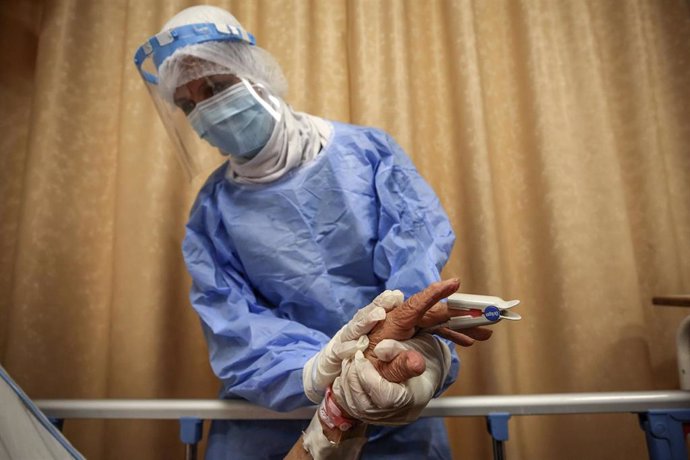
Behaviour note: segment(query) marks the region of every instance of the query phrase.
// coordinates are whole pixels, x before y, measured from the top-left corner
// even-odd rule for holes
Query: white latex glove
[[[447,345],[430,334],[424,333],[402,342],[390,339],[382,340],[374,350],[375,356],[384,361],[390,361],[402,351],[413,349],[418,351],[424,356],[426,363],[426,370],[419,376],[414,377],[402,383],[393,383],[384,379],[361,351],[357,351],[353,359],[342,362],[342,375],[334,380],[333,391],[336,402],[352,417],[371,424],[386,425],[401,425],[415,421],[445,380],[450,367],[451,355]]]
[[[313,403],[318,403],[322,400],[326,388],[332,384],[341,371],[342,361],[353,357],[356,352],[365,350],[369,344],[367,335],[378,321],[385,319],[386,312],[402,304],[404,296],[401,291],[394,291],[386,290],[378,296],[367,306],[359,310],[347,324],[341,328],[323,349],[308,360],[303,369],[302,375],[305,394]]]

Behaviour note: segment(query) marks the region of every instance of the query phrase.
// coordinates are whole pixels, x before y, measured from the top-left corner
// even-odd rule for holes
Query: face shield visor
[[[220,153],[235,155],[241,161],[246,161],[248,155],[253,154],[280,117],[278,100],[261,83],[252,83],[246,78],[235,76],[231,70],[217,63],[205,61],[203,54],[187,53],[197,47],[202,46],[218,47],[231,42],[254,46],[255,38],[238,26],[211,23],[200,23],[179,26],[162,32],[152,37],[137,50],[134,60],[163,123],[175,145],[178,158],[189,180],[210,171],[226,159]],[[160,67],[168,60],[173,61],[182,56],[178,63],[187,68],[184,80],[177,75],[169,81],[161,81]],[[204,98],[191,105],[188,100],[180,104],[180,99],[194,85],[202,87],[201,94],[205,94]]]

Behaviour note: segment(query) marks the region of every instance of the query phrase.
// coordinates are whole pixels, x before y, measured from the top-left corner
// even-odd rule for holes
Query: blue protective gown
[[[303,393],[302,368],[357,311],[385,289],[400,289],[407,297],[439,279],[454,242],[454,233],[436,196],[392,137],[379,130],[336,123],[329,143],[313,161],[268,184],[237,184],[226,179],[224,166],[212,174],[202,188],[191,211],[183,247],[185,260],[193,281],[190,299],[200,318],[208,346],[212,368],[222,383],[221,398],[240,398],[277,411],[287,411],[312,404]],[[309,421],[215,421],[212,425],[206,458],[283,458]],[[410,425],[396,428],[371,427],[363,458],[450,458],[450,452],[443,419],[422,419]],[[452,369],[443,389],[453,382],[460,366],[453,347]]]

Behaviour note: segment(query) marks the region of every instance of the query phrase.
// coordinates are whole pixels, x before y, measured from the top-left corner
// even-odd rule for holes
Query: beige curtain
[[[651,306],[653,294],[690,292],[690,10],[685,0],[247,1],[211,2],[229,9],[282,64],[291,86],[288,99],[296,108],[333,119],[385,128],[399,141],[440,196],[459,238],[444,275],[461,277],[464,291],[521,299],[522,323],[496,325],[492,341],[459,351],[464,366],[449,395],[473,395],[677,389],[674,333],[686,310]],[[65,0],[0,2],[0,361],[32,398],[214,398],[218,385],[211,372],[198,321],[187,300],[188,280],[179,250],[186,216],[194,194],[172,154],[172,147],[132,62],[133,51],[174,13],[192,3],[183,1]],[[512,459],[646,459],[644,437],[633,414],[513,417],[506,456]],[[91,459],[181,458],[175,421],[67,421],[65,434]],[[455,458],[490,458],[490,442],[482,419],[448,419]]]

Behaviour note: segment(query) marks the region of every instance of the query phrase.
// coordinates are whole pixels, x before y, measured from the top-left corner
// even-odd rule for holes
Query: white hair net
[[[161,64],[158,70],[158,90],[162,99],[172,102],[175,89],[190,81],[212,75],[232,74],[263,85],[276,95],[282,97],[287,90],[287,82],[279,65],[270,53],[256,46],[244,42],[211,41],[188,46],[177,50]],[[161,32],[189,24],[210,23],[242,27],[234,16],[221,8],[210,6],[195,6],[183,10],[168,21],[162,28]]]

